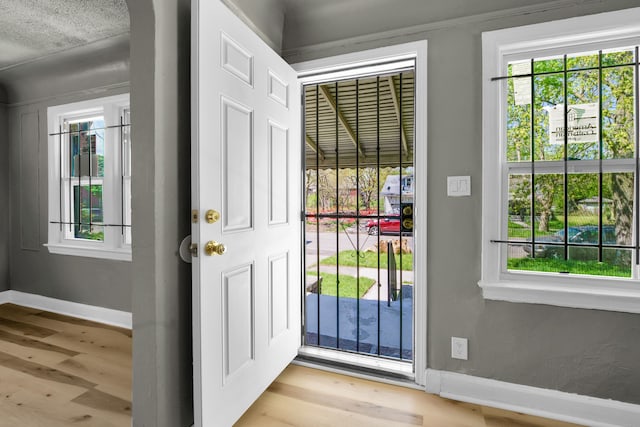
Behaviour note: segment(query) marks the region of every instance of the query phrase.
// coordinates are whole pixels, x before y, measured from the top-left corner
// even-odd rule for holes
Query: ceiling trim
[[[282,56],[290,63],[302,62],[306,57],[320,57],[336,50],[350,46],[369,45],[383,41],[388,42],[397,39],[405,39],[411,36],[416,36],[427,32],[478,23],[506,19],[512,17],[548,12],[572,7],[596,4],[601,4],[603,0],[553,0],[544,3],[466,16],[433,22],[371,34],[315,44],[283,49]]]
[[[32,58],[0,68],[0,74],[11,70],[15,68],[21,67],[49,59],[58,55],[69,53],[82,49],[83,50],[88,48],[86,47],[96,46],[101,47],[113,40],[119,41],[123,38],[130,39],[130,31],[127,31],[116,34],[100,39],[95,40],[88,43],[80,44],[67,48],[47,53],[47,54]]]
[[[86,89],[80,89],[73,91],[66,91],[62,93],[34,98],[22,99],[16,102],[11,102],[3,104],[0,101],[0,105],[4,105],[8,108],[12,108],[41,103],[46,103],[52,101],[58,101],[62,98],[67,97],[71,98],[105,96],[105,94],[113,94],[124,93],[130,91],[130,81],[103,85]]]

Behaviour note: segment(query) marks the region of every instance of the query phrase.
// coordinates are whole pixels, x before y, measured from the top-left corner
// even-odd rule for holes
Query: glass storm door
[[[414,106],[414,66],[400,68],[383,75],[366,75],[357,78],[304,85],[305,161],[304,191],[305,203],[305,319],[304,341],[305,345],[409,362],[413,360],[413,260]]]

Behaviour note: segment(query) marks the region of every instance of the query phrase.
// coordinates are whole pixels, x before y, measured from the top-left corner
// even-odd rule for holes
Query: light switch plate
[[[471,196],[471,183],[470,176],[447,176],[447,196],[454,197]]]
[[[451,337],[451,356],[453,359],[468,360],[468,339],[456,337]]]

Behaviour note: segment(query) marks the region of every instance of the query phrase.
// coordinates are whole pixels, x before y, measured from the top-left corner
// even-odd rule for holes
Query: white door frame
[[[371,72],[376,72],[376,68],[382,69],[382,64],[407,60],[415,60],[415,96],[414,183],[414,216],[419,226],[414,233],[414,339],[414,368],[416,384],[424,386],[426,378],[427,358],[427,40],[414,42],[335,56],[291,65],[297,71],[301,84],[305,84],[348,77],[362,74],[364,66]]]

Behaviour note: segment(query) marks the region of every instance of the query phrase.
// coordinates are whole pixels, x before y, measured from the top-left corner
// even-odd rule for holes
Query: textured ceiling
[[[516,7],[557,3],[562,0],[493,0],[489,1],[465,0],[272,0],[268,3],[263,0],[226,0],[262,15],[265,3],[269,8],[278,7],[284,12],[284,33],[282,43],[284,50],[289,49],[442,20]],[[129,17],[126,0],[0,0],[0,72],[15,65],[129,32]],[[282,32],[278,26],[275,31]]]
[[[129,28],[129,15],[126,0],[0,0],[0,70],[58,52],[81,46],[128,32]]]

